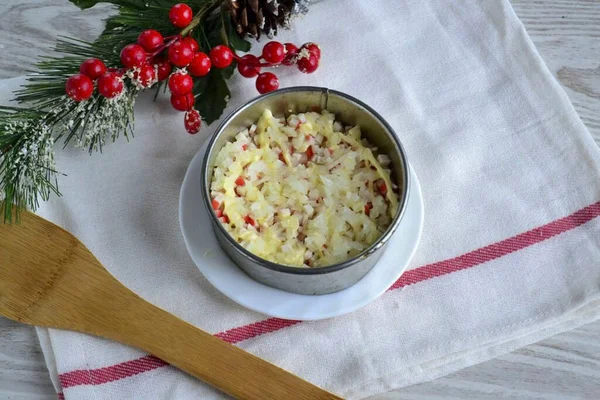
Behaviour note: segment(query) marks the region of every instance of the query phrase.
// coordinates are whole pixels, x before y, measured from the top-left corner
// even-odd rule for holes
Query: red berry
[[[223,45],[219,45],[210,50],[210,58],[213,66],[217,68],[225,68],[229,66],[232,62],[234,57],[232,50],[228,47]]]
[[[202,52],[197,52],[194,56],[188,68],[189,73],[195,76],[204,76],[208,74],[211,68],[211,63],[210,59],[206,54]]]
[[[158,57],[154,60],[154,64],[157,68],[157,80],[159,81],[163,81],[167,79],[171,73],[172,69],[171,63],[169,61],[162,57]]]
[[[174,26],[181,28],[188,26],[192,20],[193,16],[192,9],[187,5],[183,3],[178,3],[171,8],[169,14],[169,19]]]
[[[286,56],[282,62],[282,64],[286,66],[290,66],[294,64],[296,61],[295,55],[286,55]]]
[[[295,61],[294,57],[296,56],[299,51],[298,47],[295,44],[291,43],[285,43],[284,46],[285,46],[286,54],[284,59],[281,64],[288,66],[293,65]]]
[[[143,64],[139,69],[139,71],[135,71],[133,79],[142,87],[149,87],[157,81],[157,72],[153,65],[147,64]]]
[[[297,61],[297,65],[299,70],[304,73],[312,73],[317,70],[317,69],[319,65],[319,60],[314,54],[310,54],[310,56],[308,57],[300,57]]]
[[[286,52],[286,54],[292,54],[294,55],[298,53],[299,49],[295,44],[289,42],[284,44]]]
[[[199,50],[199,46],[197,41],[191,37],[188,36],[184,38],[181,40],[185,43],[189,44],[192,48],[193,52],[195,53]]]
[[[123,48],[120,54],[121,63],[128,68],[132,68],[141,66],[146,60],[146,53],[143,47],[137,44],[129,44]]]
[[[317,44],[312,42],[309,42],[302,45],[302,48],[306,48],[311,54],[314,54],[319,60],[321,57],[321,52],[320,48]]]
[[[141,32],[137,39],[137,43],[143,47],[147,52],[151,52],[157,49],[165,42],[161,33],[157,31],[152,29],[148,29]]]
[[[243,56],[236,66],[240,74],[245,77],[249,78],[255,77],[260,73],[261,67],[259,66],[260,62],[256,56],[249,54]]]
[[[279,88],[279,81],[276,75],[270,72],[264,72],[259,75],[256,81],[256,88],[258,92],[262,94],[270,92],[275,90]]]
[[[281,63],[284,59],[286,54],[284,45],[279,42],[275,41],[270,41],[263,47],[262,54],[263,58],[268,62],[273,64],[277,64]]]
[[[168,52],[168,57],[171,62],[175,65],[179,67],[184,67],[188,65],[192,60],[194,55],[194,51],[192,50],[192,46],[188,43],[181,41],[177,41],[170,46]]]
[[[188,73],[178,72],[174,74],[169,78],[168,86],[172,94],[179,95],[184,95],[191,92],[193,87],[193,79]]]
[[[107,72],[99,78],[97,84],[99,93],[107,98],[112,98],[120,94],[123,90],[123,82],[121,78],[116,74],[112,72]]]
[[[80,73],[85,75],[89,77],[90,79],[95,80],[106,72],[106,67],[104,63],[100,60],[96,58],[86,59],[81,65],[80,68]]]
[[[86,75],[81,74],[77,74],[68,78],[65,87],[67,95],[71,98],[76,101],[82,101],[90,98],[94,90],[94,86],[92,80]]]
[[[191,134],[196,134],[200,130],[201,126],[201,118],[199,113],[196,109],[192,109],[185,113],[184,122],[185,127],[187,131]]]
[[[178,95],[172,94],[170,100],[173,108],[179,111],[187,111],[191,110],[195,102],[195,98],[192,92],[190,92],[184,95]]]

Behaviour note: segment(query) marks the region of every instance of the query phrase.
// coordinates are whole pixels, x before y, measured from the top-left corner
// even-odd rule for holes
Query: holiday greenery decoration
[[[55,49],[58,55],[44,58],[37,64],[36,74],[29,76],[26,85],[15,93],[15,100],[24,106],[18,107],[0,106],[0,206],[6,223],[23,208],[35,209],[53,193],[59,195],[54,157],[54,142],[84,148],[90,152],[101,151],[108,140],[133,136],[135,98],[141,91],[152,88],[156,97],[160,91],[170,90],[172,108],[185,113],[183,121],[186,130],[193,134],[199,131],[203,121],[208,124],[220,118],[230,96],[226,80],[237,70],[243,77],[256,79],[256,88],[260,94],[279,88],[279,80],[274,73],[261,69],[279,66],[294,66],[303,73],[313,73],[319,65],[320,48],[310,41],[299,47],[294,44],[271,41],[265,44],[260,56],[236,54],[250,50],[251,44],[246,37],[275,36],[278,27],[288,27],[293,16],[306,13],[309,0],[193,0],[182,3],[166,0],[69,0],[83,10],[101,2],[117,5],[118,14],[107,19],[105,29],[98,39],[91,43],[71,38],[59,38]]]

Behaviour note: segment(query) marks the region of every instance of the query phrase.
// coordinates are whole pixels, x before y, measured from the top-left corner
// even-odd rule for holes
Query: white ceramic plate
[[[318,320],[342,315],[353,311],[369,303],[385,292],[402,274],[413,256],[420,239],[423,223],[423,205],[421,189],[416,176],[411,168],[411,186],[405,214],[395,233],[390,239],[385,252],[376,265],[364,278],[350,288],[332,294],[322,295],[305,295],[290,293],[264,285],[253,280],[234,264],[223,251],[216,240],[208,214],[202,202],[201,177],[202,162],[207,146],[208,140],[192,160],[184,179],[180,194],[179,215],[181,228],[189,254],[202,273],[217,289],[237,303],[252,310],[278,318],[298,320]]]

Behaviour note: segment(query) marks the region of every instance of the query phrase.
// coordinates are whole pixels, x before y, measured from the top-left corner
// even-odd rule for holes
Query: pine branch
[[[193,0],[185,2],[194,10],[194,18],[189,26],[179,31],[169,22],[168,14],[176,0],[69,0],[82,9],[89,8],[99,3],[109,3],[117,6],[118,14],[107,18],[104,32],[92,43],[73,38],[59,37],[55,49],[57,55],[41,59],[23,87],[15,93],[15,98],[23,107],[0,107],[0,209],[4,211],[4,221],[11,221],[14,210],[18,211],[24,208],[36,209],[40,200],[47,200],[51,193],[59,194],[57,186],[53,144],[59,140],[66,146],[70,144],[92,151],[101,151],[107,140],[133,136],[134,106],[140,87],[133,83],[133,72],[128,70],[124,77],[124,92],[109,100],[96,92],[84,102],[74,102],[65,93],[65,83],[69,77],[79,72],[80,63],[89,58],[99,58],[110,68],[120,68],[120,51],[125,45],[136,42],[140,32],[146,29],[156,29],[165,36],[191,36],[198,42],[201,50],[207,53],[216,45],[225,44],[235,50],[246,52],[250,49],[250,43],[238,35],[232,23],[229,11],[225,5],[229,0]],[[225,69],[211,71],[206,77],[196,79],[194,86],[195,105],[207,124],[219,119],[229,100],[230,94],[226,81],[234,72],[235,64]],[[165,81],[154,85],[155,99],[161,89],[166,89]],[[300,5],[309,0],[293,0]]]
[[[42,117],[39,113],[28,111],[15,111],[11,108],[1,107],[0,112],[0,190],[0,209],[3,213],[4,222],[12,222],[14,207],[17,222],[19,217],[19,210],[26,208],[37,209],[40,199],[46,201],[52,193],[60,195],[57,188],[56,171],[54,160],[53,140],[50,128],[42,122]]]

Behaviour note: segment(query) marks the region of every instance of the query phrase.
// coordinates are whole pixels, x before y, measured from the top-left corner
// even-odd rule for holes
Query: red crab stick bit
[[[221,205],[217,200],[213,199],[212,202],[212,206],[214,210],[217,217],[219,218],[223,216],[223,210],[219,207],[221,207]]]
[[[364,207],[364,211],[367,216],[370,216],[370,211],[373,207],[373,205],[371,202],[367,202]]]
[[[245,181],[242,176],[238,177],[235,181],[235,184],[239,186],[245,186]]]
[[[242,144],[242,148],[245,152],[247,150],[248,146],[249,145],[245,144],[243,146]]]
[[[384,180],[383,179],[379,179],[375,182],[375,186],[381,195],[384,196],[387,194],[388,189],[386,184]]]
[[[229,218],[225,215],[224,215],[218,219],[223,223],[228,224],[230,223],[230,222]]]
[[[384,196],[387,194],[387,186],[384,182],[379,185],[379,190],[383,197]]]
[[[247,214],[244,218],[244,221],[250,225],[253,226],[257,225],[256,224],[255,220],[248,215]]]
[[[312,147],[313,146],[309,146],[306,152],[307,158],[309,160],[311,160],[313,158],[314,154]]]

